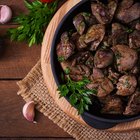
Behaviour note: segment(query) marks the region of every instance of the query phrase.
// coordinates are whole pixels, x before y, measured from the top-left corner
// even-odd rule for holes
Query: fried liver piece
[[[127,45],[128,43],[128,35],[124,26],[119,23],[113,23],[112,26],[112,45],[114,46],[118,44],[122,44]]]
[[[94,67],[93,70],[93,72],[91,76],[92,77],[92,81],[96,79],[98,79],[101,78],[99,79],[104,78],[104,75],[102,70]]]
[[[115,55],[116,61],[116,67],[119,72],[123,73],[130,70],[134,67],[137,62],[138,58],[138,55],[136,51],[130,48],[128,47],[130,46],[122,45],[117,45],[112,48],[112,49]]]
[[[128,102],[128,105],[127,105],[125,110],[123,114],[128,116],[132,115],[136,115],[136,114],[140,113],[140,91],[138,88],[135,92],[130,98]]]
[[[87,45],[84,40],[85,40],[85,34],[84,34],[80,36],[78,32],[74,32],[71,36],[71,38],[70,38],[73,43],[75,44],[76,50],[78,50],[79,51],[84,49],[87,48]]]
[[[140,70],[140,65],[137,63],[131,70],[130,72],[135,75],[139,74]]]
[[[91,5],[92,13],[96,18],[99,22],[99,23],[103,24],[107,24],[110,23],[113,18],[115,12],[117,7],[117,0],[110,0],[108,4],[109,5],[104,5],[104,4],[99,2],[97,3],[92,3]]]
[[[62,59],[67,60],[74,52],[75,46],[69,39],[68,33],[66,32],[64,32],[61,36],[61,41],[57,46],[56,50],[58,58],[59,59],[60,58],[64,58]]]
[[[69,67],[70,71],[69,75],[72,80],[77,81],[81,80],[85,77],[89,77],[91,73],[90,68],[86,67],[88,66],[82,65],[75,65],[77,66]]]
[[[96,24],[98,25],[92,25],[88,30],[85,36],[85,43],[88,44],[92,43],[92,47],[89,49],[92,51],[96,50],[98,46],[103,39],[105,34],[105,26],[100,24]]]
[[[88,51],[84,51],[82,52],[83,51],[77,53],[77,54],[73,56],[73,66],[76,65],[83,64],[87,66],[91,69],[93,69],[94,63],[94,58],[92,54]]]
[[[122,22],[124,23],[128,23],[139,18],[140,18],[140,3],[136,2],[135,4],[134,1],[135,0],[124,0],[120,3],[120,7],[119,5],[116,15],[116,18]]]
[[[140,23],[138,23],[135,25],[135,29],[140,31]]]
[[[129,44],[130,48],[136,49],[140,48],[140,31],[139,30],[135,30],[134,32],[129,35]]]
[[[74,34],[73,32],[70,38],[70,40],[76,44],[77,46],[77,42],[80,36],[78,32],[74,32]]]
[[[127,24],[129,28],[127,28],[133,30],[131,31],[136,30],[140,30],[140,18],[138,19],[137,19]]]
[[[100,84],[104,79],[105,76],[102,70],[97,68],[93,67],[93,72],[90,76],[90,81],[92,81],[88,84],[87,85],[86,87],[91,90],[94,89],[98,89],[98,88]]]
[[[79,14],[75,16],[73,20],[73,23],[78,33],[81,35],[85,32],[86,26],[84,16],[80,14]]]
[[[108,78],[113,82],[111,83],[116,84],[118,82],[120,75],[120,74],[116,72],[116,71],[111,68],[109,68],[108,71]]]
[[[102,82],[100,84],[98,90],[97,96],[100,97],[104,97],[111,93],[114,89],[114,87],[112,83],[108,78],[104,78]]]
[[[77,46],[78,50],[83,50],[81,49],[87,48],[87,44],[85,42],[85,34],[84,34],[80,36],[77,42]]]
[[[111,64],[112,64],[114,55],[111,49],[100,49],[99,51],[98,49],[94,57],[94,63],[95,67],[100,68],[105,68]]]
[[[116,94],[122,96],[128,96],[134,93],[137,85],[137,81],[135,76],[131,75],[122,75],[124,76],[120,77],[119,82],[117,84],[117,89],[119,90],[117,90]]]
[[[82,12],[81,14],[80,12],[81,16],[82,14],[85,20],[85,22],[87,26],[91,26],[95,24],[98,24],[98,22],[96,18],[90,13],[86,12]]]
[[[122,114],[124,109],[123,108],[123,103],[119,97],[117,96],[116,96],[109,95],[105,97],[100,99],[101,100],[99,101],[103,103],[103,107],[101,111],[101,113],[108,114],[114,114],[114,115],[118,114]]]

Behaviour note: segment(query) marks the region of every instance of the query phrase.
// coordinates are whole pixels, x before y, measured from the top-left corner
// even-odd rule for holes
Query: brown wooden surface
[[[56,29],[59,23],[63,17],[69,10],[70,9],[79,2],[82,0],[78,0],[74,1],[74,0],[72,1],[67,1],[58,11],[53,18],[53,19],[47,29],[43,40],[41,55],[41,64],[43,72],[44,79],[47,86],[50,94],[58,105],[59,105],[60,108],[70,116],[82,124],[88,126],[78,114],[77,110],[70,105],[68,101],[64,98],[59,98],[59,94],[57,90],[57,86],[54,79],[51,68],[50,61],[50,51],[53,37]],[[106,130],[107,131],[120,132],[133,130],[140,129],[140,119],[138,120],[126,123],[119,124],[111,128]]]
[[[30,48],[28,46],[26,43],[16,42],[11,42],[9,38],[7,36],[4,40],[4,51],[1,57],[0,58],[0,79],[6,79],[11,78],[9,79],[15,78],[20,79],[24,77],[26,77],[25,76],[35,64],[39,59],[40,57],[40,53],[41,47],[39,46],[34,46]],[[6,31],[10,28],[13,28],[17,26],[13,25],[0,25],[0,36],[2,36],[2,37],[6,35]]]
[[[73,138],[69,138],[65,137],[66,138],[59,138],[61,137],[58,138],[54,137],[56,138],[51,137],[53,138],[1,138],[1,140],[75,140]]]
[[[26,43],[15,42],[11,42],[9,38],[7,37],[6,36],[6,31],[10,28],[14,28],[18,25],[15,23],[11,21],[7,24],[3,25],[0,25],[0,37],[3,37],[5,42],[3,54],[0,57],[0,140],[35,140],[33,139],[41,140],[45,140],[46,138],[49,140],[70,140],[72,139],[69,135],[56,125],[51,122],[48,118],[44,117],[41,113],[37,112],[36,115],[36,119],[38,122],[37,124],[33,124],[25,120],[22,114],[22,108],[25,102],[24,102],[20,96],[17,96],[18,87],[16,84],[17,81],[23,79],[26,75],[36,63],[39,60],[41,47],[39,46],[34,46],[30,48],[28,46]],[[1,5],[5,4],[10,6],[11,7],[14,14],[13,17],[20,14],[21,13],[27,13],[27,11],[23,3],[24,0],[0,0],[0,5]],[[62,0],[63,4],[64,0]]]

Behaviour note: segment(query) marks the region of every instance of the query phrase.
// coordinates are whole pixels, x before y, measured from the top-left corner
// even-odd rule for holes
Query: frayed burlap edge
[[[36,104],[36,109],[43,113],[46,116],[51,120],[65,131],[78,140],[139,140],[140,138],[140,131],[127,132],[123,133],[114,133],[102,131],[90,128],[91,127],[87,127],[80,124],[71,118],[66,114],[55,104],[53,99],[52,98],[48,93],[47,87],[45,86],[43,78],[41,69],[41,65],[40,60],[35,66],[23,80],[17,83],[20,89],[18,93],[18,95],[21,95],[25,101],[33,100]]]

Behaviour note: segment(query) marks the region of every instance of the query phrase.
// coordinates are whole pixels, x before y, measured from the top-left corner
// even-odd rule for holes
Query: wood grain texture
[[[54,138],[56,137],[52,138],[48,137],[43,138],[39,138],[33,137],[35,138],[0,138],[0,140],[75,140],[72,138],[66,138],[68,137],[62,138]]]
[[[11,42],[9,37],[7,36],[6,35],[7,30],[10,28],[14,28],[17,26],[13,25],[0,25],[0,35],[4,40],[3,51],[0,57],[0,79],[15,79],[13,78],[19,79],[25,77],[26,75],[35,64],[36,64],[40,57],[41,50],[41,46],[37,45],[30,48],[29,48],[27,43],[23,42],[17,42],[15,41]]]
[[[0,5],[7,5],[11,8],[13,16],[12,14],[12,20],[7,23],[8,24],[16,24],[13,20],[13,18],[21,14],[27,14],[29,12],[25,6],[24,1],[25,0],[17,0],[19,1],[13,0],[0,0]],[[58,9],[63,3],[67,0],[61,0],[59,3]],[[27,0],[30,2],[35,1],[33,0]]]
[[[26,120],[25,119],[22,114],[22,108],[25,103],[20,96],[17,96],[18,85],[17,87],[16,82],[17,81],[10,80],[12,81],[0,81],[0,137],[70,137],[69,135],[51,121],[40,113],[36,111],[36,116],[35,120],[39,123],[35,124],[31,123]]]
[[[18,15],[20,14],[27,13],[28,13],[28,11],[24,4],[24,0],[17,0],[19,1],[13,0],[0,0],[0,5],[7,5],[11,8],[13,15],[12,16],[13,18]],[[12,20],[7,24],[15,24]]]
[[[47,86],[50,94],[58,105],[59,105],[60,108],[70,116],[79,122],[85,125],[87,125],[82,119],[81,117],[77,115],[77,113],[76,109],[71,106],[64,98],[59,99],[59,95],[57,91],[57,86],[54,79],[51,68],[50,61],[50,52],[52,40],[56,29],[60,21],[63,17],[71,8],[72,7],[79,2],[81,1],[79,0],[72,0],[74,1],[69,1],[63,5],[55,15],[47,29],[43,40],[41,55],[41,62],[43,73],[44,79]],[[120,132],[127,131],[131,130],[138,129],[140,128],[140,120],[137,120],[132,122],[119,124],[112,128],[107,130],[108,131]]]
[[[26,76],[27,74],[31,69],[37,62],[40,59],[41,47],[40,45],[35,45],[30,48],[29,48],[27,43],[25,42],[17,42],[15,41],[11,42],[9,37],[7,35],[7,33],[6,33],[9,28],[14,28],[18,26],[19,25],[13,25],[14,23],[12,21],[5,25],[1,24],[0,25],[0,37],[4,38],[4,41],[5,43],[3,47],[3,52],[1,56],[0,57],[0,79],[20,79]],[[14,17],[20,14],[24,14],[28,13],[28,11],[24,4],[24,0],[19,0],[18,2],[15,0],[0,0],[0,5],[7,5],[11,7],[13,12],[13,17]],[[58,7],[59,8],[66,0],[61,0]],[[34,0],[30,0],[28,1],[32,1]]]
[[[9,37],[6,36],[6,32],[9,28],[13,28],[17,27],[16,23],[15,23],[11,21],[10,22],[4,25],[0,24],[0,37],[4,38],[5,43],[3,47],[3,51],[1,55],[0,56],[0,140],[36,140],[34,139],[41,140],[46,140],[44,139],[53,140],[72,140],[72,138],[65,132],[55,124],[47,118],[40,113],[36,111],[36,118],[34,118],[38,121],[37,125],[35,125],[26,121],[22,114],[22,108],[25,103],[22,99],[21,97],[17,96],[18,87],[16,84],[17,81],[11,79],[19,79],[19,80],[25,77],[26,75],[39,59],[40,58],[41,46],[37,45],[34,46],[30,48],[28,47],[27,43],[23,42],[11,42],[9,38]],[[24,0],[0,0],[0,5],[7,5],[11,7],[13,12],[13,17],[14,17],[20,14],[24,14],[28,13],[28,12],[24,4]],[[61,4],[66,0],[62,0],[59,6],[61,6]],[[31,1],[35,1],[33,0],[28,0]],[[23,138],[18,138],[21,137]]]
[[[34,137],[40,137],[42,138],[37,138],[38,140],[49,139],[55,140],[66,139],[70,140],[73,138],[67,138],[70,137],[70,136],[51,121],[40,113],[36,111],[36,119],[38,123],[39,124],[35,125],[26,121],[22,114],[22,108],[25,103],[22,99],[21,97],[17,96],[18,86],[17,88],[16,81],[8,79],[22,79],[30,70],[36,63],[39,59],[40,58],[40,54],[41,46],[37,45],[30,48],[28,47],[27,43],[14,42],[10,41],[9,37],[6,36],[6,32],[9,28],[13,28],[18,27],[12,21],[5,25],[0,24],[0,37],[3,37],[5,43],[3,47],[5,49],[0,57],[0,100],[1,98],[0,105],[0,139],[9,140],[28,140],[26,139],[31,140],[37,139]],[[24,1],[22,0],[17,2],[17,0],[0,0],[0,4],[5,4],[11,7],[13,12],[13,17],[23,13],[25,14],[28,12],[24,5]],[[11,137],[17,137],[15,138],[9,138]],[[24,138],[18,138],[20,137],[26,137]],[[6,79],[7,80],[2,80],[2,79]],[[62,2],[61,1],[60,6]]]

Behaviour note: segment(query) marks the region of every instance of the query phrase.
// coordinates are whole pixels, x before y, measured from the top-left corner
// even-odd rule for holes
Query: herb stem
[[[58,0],[55,1],[51,3],[46,3],[44,4],[38,0],[36,0],[33,2],[29,2],[25,0],[24,1],[25,5],[29,12],[27,15],[23,15],[23,14],[16,17],[15,20],[19,25],[19,27],[13,29],[9,29],[8,32],[12,41],[14,40],[19,41],[27,41],[29,45],[29,47],[35,44],[41,44],[41,43],[43,39],[44,31],[45,33],[44,28],[46,28],[55,12],[57,8],[58,2]]]
[[[96,90],[90,90],[84,87],[89,83],[91,82],[89,80],[84,78],[83,80],[76,82],[72,80],[71,79],[69,75],[67,75],[67,80],[66,84],[60,85],[58,88],[58,92],[59,90],[60,97],[64,97],[68,96],[69,98],[69,100],[71,104],[72,105],[77,108],[79,114],[81,114],[86,110],[88,110],[88,106],[92,103],[90,99],[90,97],[92,94],[96,94]]]

